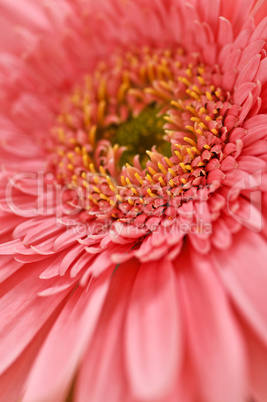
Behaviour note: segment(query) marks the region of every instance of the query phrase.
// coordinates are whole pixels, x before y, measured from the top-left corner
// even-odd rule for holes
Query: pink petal
[[[219,21],[218,42],[221,46],[223,46],[227,44],[232,42],[233,40],[232,24],[225,18],[220,16]]]
[[[0,353],[1,357],[0,366],[0,373],[12,364],[46,322],[55,310],[66,296],[66,292],[60,293],[53,297],[49,298],[38,297],[37,293],[42,291],[45,287],[49,287],[50,281],[48,284],[37,277],[43,271],[45,262],[37,264],[29,265],[25,268],[20,270],[13,275],[9,280],[5,281],[5,287],[2,287],[0,306],[0,310],[2,313],[2,322],[0,332]]]
[[[140,264],[135,260],[120,265],[112,277],[108,292],[98,324],[91,343],[84,357],[84,362],[79,373],[77,381],[77,386],[74,399],[78,402],[88,402],[88,394],[92,401],[110,401],[112,402],[129,400],[126,389],[125,367],[123,359],[124,323],[125,313],[128,306],[129,298],[136,275]]]
[[[92,334],[99,316],[107,289],[108,281],[102,281],[90,288],[90,292],[86,293],[78,289],[65,306],[48,336],[31,371],[27,382],[26,393],[23,399],[24,402],[42,400],[48,402],[61,401],[65,400],[69,388],[80,360]]]
[[[258,72],[257,71],[256,79],[260,81],[262,85],[266,84],[267,80],[267,58],[266,58],[261,61]]]
[[[267,344],[267,296],[266,292],[267,280],[266,260],[267,258],[267,246],[266,242],[261,235],[243,228],[240,233],[234,237],[233,245],[228,253],[214,252],[214,260],[219,272],[223,279],[226,288],[234,302],[238,310],[244,317],[254,331],[256,331]]]
[[[236,81],[236,87],[244,82],[246,82],[253,81],[259,68],[261,57],[261,56],[257,54],[257,55],[252,58],[242,69],[240,72],[238,77]]]
[[[36,336],[32,339],[30,343],[24,350],[17,359],[0,377],[0,388],[1,402],[11,402],[20,400],[24,390],[25,381],[29,373],[29,371],[38,352],[49,331],[54,323],[57,317],[59,312],[59,308],[57,308]]]
[[[215,274],[214,269],[209,259],[194,253],[191,260],[187,257],[183,263],[182,270],[177,262],[177,269],[179,270],[178,283],[183,303],[183,310],[185,315],[187,331],[186,335],[192,367],[192,373],[198,380],[199,392],[197,397],[206,402],[233,402],[242,401],[245,394],[247,385],[246,370],[246,362],[244,356],[244,347],[235,318],[222,287]]]
[[[21,268],[22,264],[14,260],[12,256],[11,257],[7,256],[1,256],[1,260],[0,277],[0,283],[1,283],[8,278],[13,274],[19,269]]]
[[[178,370],[180,365],[181,353],[181,334],[179,322],[178,300],[175,285],[175,278],[172,264],[168,261],[161,260],[160,262],[141,265],[134,286],[130,301],[126,324],[126,362],[130,384],[133,393],[137,399],[144,400],[152,400],[156,399],[163,400],[173,387],[178,375]]]
[[[250,368],[250,377],[252,393],[255,400],[265,402],[267,399],[267,346],[262,343],[250,330],[246,330],[247,345],[249,358]]]

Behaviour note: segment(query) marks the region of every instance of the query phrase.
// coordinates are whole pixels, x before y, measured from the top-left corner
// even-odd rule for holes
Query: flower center
[[[68,185],[72,188],[80,188],[84,191],[83,204],[87,213],[98,217],[132,222],[142,215],[146,220],[149,215],[167,216],[171,220],[178,212],[178,207],[196,197],[197,193],[205,189],[207,197],[220,186],[221,177],[218,170],[217,176],[213,173],[226,156],[224,152],[228,139],[228,128],[224,123],[226,115],[231,108],[230,95],[220,88],[220,72],[217,66],[205,66],[201,61],[201,57],[198,53],[185,54],[181,48],[167,49],[146,49],[136,49],[125,54],[122,50],[112,56],[107,62],[99,64],[92,75],[85,77],[84,81],[64,100],[57,124],[53,128],[49,144],[50,152],[50,166],[56,173],[58,181]]]
[[[109,127],[104,134],[104,138],[109,140],[113,145],[117,144],[125,146],[127,148],[120,158],[120,163],[121,167],[127,163],[133,164],[134,156],[138,154],[140,158],[141,165],[144,169],[149,156],[145,152],[156,145],[158,152],[171,156],[170,144],[163,139],[164,133],[164,128],[165,121],[163,116],[159,115],[159,110],[156,105],[152,103],[152,104],[148,106],[136,116],[131,116],[124,122],[117,125],[115,124]]]

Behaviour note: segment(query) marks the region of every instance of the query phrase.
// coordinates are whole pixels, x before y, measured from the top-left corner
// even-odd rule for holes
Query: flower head
[[[229,1],[211,0],[99,1],[59,0],[56,7],[49,2],[25,0],[17,7],[0,0],[0,8],[6,32],[0,42],[0,134],[1,181],[0,194],[1,313],[2,311],[0,385],[3,401],[64,401],[68,396],[74,401],[110,401],[171,402],[179,398],[184,402],[262,401],[267,400],[266,373],[266,249],[267,75],[266,64],[267,38],[266,1],[239,0],[233,5]]]

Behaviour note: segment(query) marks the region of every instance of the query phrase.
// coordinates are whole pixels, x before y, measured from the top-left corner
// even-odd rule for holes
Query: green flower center
[[[113,124],[104,132],[103,137],[108,140],[113,144],[118,144],[127,148],[127,149],[122,155],[120,162],[121,167],[127,163],[132,164],[134,156],[138,154],[140,158],[141,165],[144,169],[148,158],[146,151],[152,149],[155,145],[157,151],[167,156],[171,156],[171,148],[170,143],[164,140],[164,129],[163,127],[166,122],[163,115],[158,114],[160,111],[155,104],[151,104],[144,109],[139,115],[135,116],[131,115],[126,121],[117,125]]]

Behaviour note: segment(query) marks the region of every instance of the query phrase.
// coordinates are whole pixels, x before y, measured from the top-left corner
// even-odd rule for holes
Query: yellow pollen
[[[90,186],[88,182],[84,181],[83,182],[83,186],[88,189],[89,189]]]
[[[97,116],[97,120],[100,125],[103,123],[105,113],[106,105],[106,101],[102,100],[101,100],[98,105]]]
[[[123,202],[123,198],[119,195],[117,193],[116,198],[119,200],[117,201]]]
[[[74,166],[72,164],[68,164],[67,167],[69,170],[74,170]]]
[[[175,122],[172,117],[168,116],[164,116],[164,120],[165,120],[170,123],[173,124],[175,124]]]
[[[199,86],[194,85],[192,88],[195,92],[201,95],[201,90],[197,87]]]
[[[101,192],[98,187],[94,186],[93,187],[94,192],[98,193],[99,195]]]
[[[93,125],[90,130],[89,133],[89,142],[93,147],[95,143],[95,142],[97,127],[96,125]]]
[[[215,135],[217,136],[218,135],[218,131],[215,129],[211,129],[211,132]]]
[[[211,148],[207,143],[204,147],[205,149],[210,150]]]
[[[211,117],[207,115],[205,118],[206,121],[212,121],[212,118]]]
[[[112,183],[111,179],[107,174],[106,179],[107,183],[110,185],[112,185]]]
[[[192,113],[193,115],[197,116],[197,114],[196,109],[192,106],[186,106],[186,109]]]
[[[141,185],[143,185],[143,181],[137,172],[136,171],[135,176],[136,178],[140,184]]]
[[[96,173],[96,171],[93,163],[90,163],[89,166],[89,168],[92,173]]]
[[[181,181],[184,185],[185,184],[187,183],[186,179],[182,178],[181,177]]]
[[[144,94],[143,93],[143,92],[139,90],[134,88],[130,88],[128,91],[128,94],[133,96],[140,100],[143,99]]]
[[[203,132],[199,129],[197,129],[196,132],[197,134],[202,135],[203,135]]]
[[[127,82],[123,82],[125,83],[122,83],[119,89],[117,97],[119,102],[122,102],[124,99],[126,94],[129,87],[129,84]]]
[[[149,166],[148,169],[149,171],[152,175],[153,176],[157,174],[157,173],[153,168]]]
[[[185,164],[181,162],[180,165],[184,172],[184,173],[188,173],[186,168]]]
[[[195,134],[195,128],[192,126],[188,126],[190,125],[186,126],[185,127],[185,128]]]
[[[195,147],[193,147],[190,149],[196,153],[196,154],[200,155],[201,154],[199,150]]]
[[[193,74],[191,69],[189,67],[186,71],[186,73],[191,79],[193,76]]]
[[[154,185],[154,182],[152,178],[148,173],[146,176],[146,177],[152,185],[153,183]]]
[[[160,81],[160,85],[167,90],[171,90],[170,83],[164,81]]]
[[[161,163],[159,161],[158,166],[159,168],[163,174],[167,174],[167,171]]]
[[[189,87],[190,85],[191,87],[191,83],[187,78],[183,77],[178,77],[178,80],[184,84],[185,85]]]
[[[133,206],[134,205],[134,201],[130,198],[127,199],[127,200],[129,204]]]
[[[186,148],[189,155],[193,160],[194,158],[194,156],[192,152],[191,148]]]
[[[144,91],[144,92],[153,96],[161,98],[161,99],[169,101],[171,95],[168,95],[164,93],[154,89],[155,88],[146,88]]]
[[[78,146],[77,145],[74,149],[75,153],[80,154],[81,154],[81,148]]]
[[[173,186],[174,188],[175,184],[173,180],[172,178],[170,181],[169,179],[169,184],[172,188]]]
[[[203,77],[199,76],[197,77],[201,85],[205,86],[206,84],[206,83]]]
[[[179,161],[183,161],[183,157],[179,151],[174,151],[176,156],[181,160]]]
[[[138,195],[138,194],[137,190],[133,187],[132,186],[131,191],[134,193],[132,194]]]
[[[206,113],[207,115],[208,112],[206,108],[202,107],[199,109],[199,115],[204,114],[202,113]]]
[[[193,169],[191,166],[191,165],[188,164],[186,165],[185,166],[186,169],[191,171],[192,173]]]
[[[161,176],[159,177],[159,181],[163,187],[167,185],[166,184]]]
[[[200,163],[199,161],[198,166],[201,167],[205,166],[205,163],[201,162]]]
[[[166,66],[160,65],[158,67],[157,65],[157,70],[159,79],[162,80],[164,79],[164,74],[167,78],[172,79],[172,76],[169,70]]]
[[[205,68],[203,67],[198,67],[198,71],[200,75],[203,75],[205,72]]]
[[[181,149],[185,146],[180,144],[179,144],[175,144],[175,145],[177,148]]]
[[[128,186],[132,186],[132,184],[129,178],[127,176],[126,179],[125,179]]]
[[[195,141],[188,137],[184,137],[184,141],[185,141],[194,146],[197,146],[197,143]]]
[[[150,197],[157,197],[157,195],[152,193],[151,189],[149,187],[147,190],[147,194],[148,193]]]
[[[100,173],[106,176],[106,172],[103,166],[101,165],[100,164],[99,169]]]
[[[124,186],[125,188],[126,184],[125,177],[123,176],[121,176],[121,180],[122,186]]]
[[[201,121],[202,120],[198,117],[191,117],[190,120],[196,122],[200,123]]]
[[[205,130],[208,130],[208,127],[202,122],[198,125]]]
[[[171,103],[170,101],[171,105],[176,107],[180,110],[184,110],[183,106],[177,101],[171,101]]]
[[[176,176],[176,174],[172,168],[169,168],[168,171],[168,173],[169,171],[174,178]]]
[[[116,206],[116,202],[115,201],[110,199],[109,201],[111,206],[114,207]],[[113,215],[115,214],[111,215],[114,217]],[[115,217],[116,219],[116,214]]]
[[[193,91],[188,89],[187,91],[186,89],[186,93],[192,97],[194,99],[200,101],[200,97],[199,96],[196,92]]]
[[[206,91],[206,96],[208,99],[208,100],[212,101],[213,99],[213,98],[210,92]]]
[[[114,153],[119,149],[119,144],[115,144],[113,147]]]
[[[96,205],[98,205],[98,203],[96,199],[91,195],[90,194],[88,198]]]
[[[171,162],[169,158],[166,157],[164,158],[169,167],[173,167],[174,166],[172,162]]]

